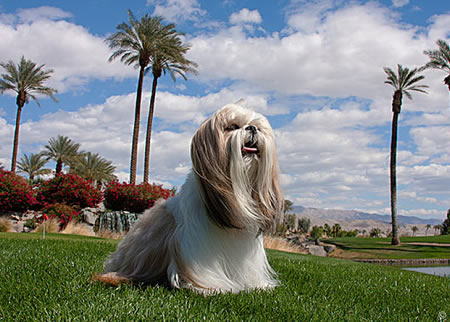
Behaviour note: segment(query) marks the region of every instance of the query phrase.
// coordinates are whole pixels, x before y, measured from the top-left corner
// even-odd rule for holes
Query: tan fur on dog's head
[[[256,225],[263,230],[269,229],[277,216],[281,213],[283,200],[279,183],[279,172],[273,132],[267,119],[260,114],[235,105],[228,105],[219,110],[202,124],[193,137],[191,145],[191,155],[194,171],[201,188],[202,196],[210,219],[222,228],[246,229]]]

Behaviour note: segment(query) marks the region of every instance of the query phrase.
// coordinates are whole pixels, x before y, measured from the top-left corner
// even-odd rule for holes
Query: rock
[[[285,237],[286,240],[300,246],[304,246],[303,243],[304,243],[306,238],[305,237],[304,235],[293,234]]]
[[[336,246],[334,245],[324,245],[324,247],[323,245],[324,249],[328,255],[329,254],[332,253],[336,248]]]
[[[23,226],[23,228],[22,232],[23,232],[27,233],[32,231],[33,229],[32,228]]]
[[[28,210],[28,211],[22,214],[21,219],[23,221],[25,221],[29,219],[33,219],[41,216],[42,214],[38,211]]]
[[[23,222],[19,221],[15,222],[13,222],[12,228],[14,232],[23,232]]]
[[[97,212],[105,212],[105,207],[103,202],[101,202],[96,209],[99,211]]]
[[[97,209],[93,208],[86,208],[81,211],[81,217],[82,221],[89,225],[93,226],[99,215],[97,213]]]
[[[325,250],[323,246],[312,245],[308,245],[306,248],[308,249],[309,254],[313,255],[314,256],[325,257],[327,256],[327,252]]]

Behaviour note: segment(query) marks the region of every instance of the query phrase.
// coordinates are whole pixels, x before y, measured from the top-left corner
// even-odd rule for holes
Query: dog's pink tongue
[[[254,153],[258,152],[258,149],[257,148],[247,147],[244,146],[243,150],[244,148],[244,152],[245,151],[249,153]]]

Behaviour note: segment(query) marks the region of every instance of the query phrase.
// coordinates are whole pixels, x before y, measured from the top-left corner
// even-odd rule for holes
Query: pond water
[[[427,267],[424,266],[420,267],[406,267],[402,269],[413,271],[429,274],[433,275],[450,277],[450,266],[431,266]]]

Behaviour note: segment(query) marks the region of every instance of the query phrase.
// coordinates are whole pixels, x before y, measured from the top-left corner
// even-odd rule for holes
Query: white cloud
[[[163,17],[169,21],[173,22],[188,21],[197,21],[198,19],[206,14],[206,11],[200,8],[200,3],[196,0],[147,0],[147,5],[151,5],[154,6],[154,10],[153,15],[158,15]]]
[[[392,3],[394,7],[399,8],[397,7],[402,7],[408,4],[409,2],[409,0],[392,0]]]
[[[251,37],[241,27],[235,26],[213,34],[196,36],[190,40],[193,46],[189,56],[199,63],[200,79],[206,82],[231,79],[244,88],[255,88],[287,95],[307,95],[336,98],[354,96],[367,99],[360,103],[321,107],[290,104],[290,109],[296,116],[292,121],[276,131],[284,188],[288,195],[297,198],[306,198],[303,193],[314,191],[328,207],[358,207],[363,210],[371,207],[363,197],[359,200],[351,200],[349,196],[372,194],[383,200],[378,209],[381,213],[389,202],[389,152],[392,88],[384,83],[386,76],[382,68],[386,66],[395,67],[398,62],[409,67],[422,66],[427,60],[423,50],[435,47],[435,39],[446,37],[450,20],[450,14],[432,17],[429,26],[424,30],[417,27],[398,23],[394,14],[387,9],[372,3],[364,5],[352,4],[337,9],[333,1],[319,1],[309,14],[314,18],[310,22],[303,20],[304,24],[297,25],[305,17],[300,10],[288,13],[289,30],[287,34],[276,33],[262,37]],[[431,171],[429,180],[421,181],[424,177],[419,169],[429,158],[430,149],[417,138],[414,142],[419,146],[418,152],[409,151],[410,147],[399,146],[399,184],[411,184],[411,188],[421,192],[428,190],[435,192],[443,188],[442,184],[450,179],[445,171]],[[442,112],[448,108],[448,90],[443,86],[441,73],[428,71],[425,83],[430,85],[429,95],[416,94],[412,101],[405,99],[399,128],[413,120],[421,124],[420,118],[410,112],[426,111],[430,119],[439,124],[448,120]],[[436,136],[437,147],[447,147],[448,137],[443,134]],[[435,156],[434,162],[445,162],[448,153]],[[386,126],[385,133],[380,133],[371,127]]]
[[[230,17],[229,20],[231,24],[259,24],[263,21],[262,20],[261,16],[258,10],[250,10],[246,8],[244,8],[237,12],[233,13]]]
[[[267,115],[285,114],[288,110],[286,107],[274,107],[269,105],[268,100],[270,95],[247,92],[238,88],[224,88],[217,92],[211,93],[201,96],[176,95],[166,91],[158,91],[156,96],[157,112],[157,117],[162,119],[164,123],[175,124],[187,121],[191,121],[198,126],[205,118],[224,105],[240,101],[240,105]]]
[[[398,193],[398,197],[401,198],[407,198],[417,200],[422,202],[431,203],[438,203],[438,201],[436,198],[432,197],[422,196],[418,196],[416,192],[412,191],[401,191]]]
[[[437,126],[419,127],[411,129],[411,134],[418,148],[418,152],[423,155],[429,156],[431,158],[440,156],[444,154],[448,155],[450,151],[450,124],[446,126]],[[450,163],[450,159],[447,159],[446,163]]]
[[[392,89],[384,83],[386,76],[382,68],[386,66],[395,66],[400,62],[406,66],[422,66],[427,60],[422,50],[434,47],[435,38],[446,36],[445,26],[450,22],[450,15],[435,17],[425,33],[413,26],[405,26],[396,22],[388,10],[372,4],[350,6],[337,10],[326,12],[314,32],[295,30],[286,36],[275,33],[262,37],[251,37],[240,27],[236,26],[222,30],[214,34],[202,34],[191,39],[192,48],[188,56],[199,64],[199,79],[204,81],[233,79],[261,89],[291,95],[309,94],[315,96],[325,96],[338,97],[357,96],[377,100],[384,99],[388,105],[392,94]],[[440,102],[448,96],[444,91],[433,87],[427,97],[418,97],[408,103],[410,110],[421,110],[426,102],[428,111],[436,111]],[[428,79],[443,81],[435,74],[430,74]]]
[[[45,63],[45,68],[54,70],[48,85],[57,89],[61,92],[65,92],[86,84],[88,80],[112,78],[121,79],[125,77],[136,77],[136,71],[132,68],[124,65],[118,60],[112,63],[107,62],[111,52],[103,38],[93,35],[84,27],[62,20],[51,20],[62,18],[70,15],[59,9],[48,7],[34,9],[20,10],[17,17],[21,22],[14,24],[10,24],[0,21],[0,37],[2,41],[2,48],[1,61],[5,62],[11,60],[18,62],[22,55],[40,65]]]
[[[446,213],[441,210],[435,209],[427,209],[419,208],[421,209],[417,209],[403,210],[401,211],[401,215],[409,216],[413,216],[433,218],[444,218]]]
[[[70,13],[55,7],[43,6],[42,7],[27,9],[19,9],[17,12],[17,17],[19,21],[25,23],[29,23],[40,20],[54,20],[68,18],[72,17],[72,14]]]
[[[315,32],[321,24],[327,12],[335,8],[336,4],[336,0],[315,0],[311,1],[299,0],[293,0],[290,4],[287,11],[287,16],[288,28],[286,28],[286,31],[294,30],[301,31],[308,33]]]

